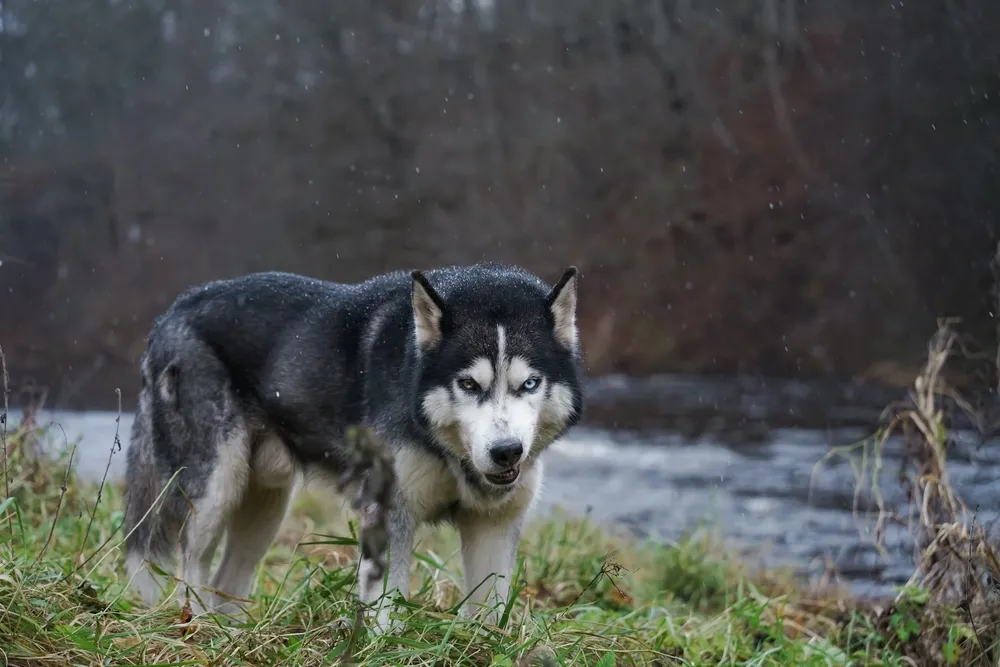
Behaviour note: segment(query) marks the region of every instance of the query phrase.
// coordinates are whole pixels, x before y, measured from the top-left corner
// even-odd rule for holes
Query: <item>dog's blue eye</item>
[[[530,377],[522,384],[521,389],[524,391],[529,392],[533,391],[539,387],[540,381],[537,377]]]

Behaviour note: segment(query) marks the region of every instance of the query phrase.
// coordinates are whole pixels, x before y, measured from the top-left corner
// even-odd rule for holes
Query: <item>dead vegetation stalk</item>
[[[948,456],[959,446],[949,428],[949,420],[942,399],[949,398],[976,423],[980,423],[968,401],[945,380],[945,369],[960,343],[953,319],[943,319],[929,342],[927,360],[906,401],[889,405],[883,413],[884,428],[876,439],[876,455],[878,459],[891,436],[899,436],[904,451],[897,478],[903,492],[904,517],[887,506],[881,495],[876,495],[878,510],[876,537],[882,547],[886,524],[893,522],[906,526],[913,540],[915,568],[908,584],[896,599],[897,605],[908,590],[920,587],[928,596],[928,608],[931,614],[947,609],[960,611],[976,637],[969,648],[974,658],[968,664],[994,665],[1000,619],[1000,596],[994,582],[1000,581],[1000,559],[997,539],[982,525],[952,485],[949,475]],[[919,652],[929,660],[936,654],[952,624],[942,617],[921,634]]]
[[[997,319],[996,354],[986,355],[971,353],[963,336],[958,335],[956,318],[942,318],[928,344],[926,361],[905,400],[888,404],[880,418],[882,426],[875,436],[853,445],[835,448],[817,464],[813,474],[829,459],[846,455],[856,476],[853,513],[861,528],[859,506],[867,490],[877,511],[875,522],[875,545],[884,556],[887,526],[898,525],[908,530],[913,545],[914,571],[889,608],[878,613],[888,632],[898,610],[913,603],[912,593],[920,591],[921,604],[929,615],[922,620],[919,635],[905,648],[916,665],[935,664],[1000,666],[1000,539],[981,523],[951,483],[948,458],[958,453],[960,444],[950,427],[957,417],[966,417],[984,436],[1000,424],[995,414],[1000,406],[1000,244],[993,259],[995,312]],[[949,361],[960,357],[967,362],[987,358],[995,365],[996,388],[993,396],[985,402],[969,400],[948,382]],[[902,493],[899,503],[887,502],[879,483],[889,441],[900,442],[902,449],[897,479]],[[960,663],[945,655],[945,645],[964,653]],[[970,631],[956,642],[957,623]]]
[[[3,402],[3,412],[0,418],[0,430],[2,430],[2,439],[0,439],[0,446],[3,452],[3,467],[5,498],[10,498],[10,483],[8,459],[9,455],[8,450],[8,435],[7,424],[9,417],[9,379],[5,356],[2,346],[0,346],[0,380],[2,380]],[[13,533],[13,518],[8,514],[9,531]]]

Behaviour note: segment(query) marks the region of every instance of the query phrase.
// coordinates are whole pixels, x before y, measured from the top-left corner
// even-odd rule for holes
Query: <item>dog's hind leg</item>
[[[127,451],[127,458],[125,482],[127,502],[123,527],[125,534],[125,567],[131,585],[139,594],[146,605],[153,606],[171,583],[149,568],[147,561],[166,574],[174,569],[177,525],[172,528],[169,516],[160,516],[158,497],[163,490],[160,486],[161,477],[153,454],[153,434],[150,426],[149,399],[148,392],[144,392],[140,397],[140,406],[133,423],[130,447]]]
[[[230,426],[220,432],[215,447],[216,456],[211,466],[211,471],[205,481],[203,494],[192,500],[192,505],[181,539],[181,578],[186,585],[192,612],[198,614],[208,610],[211,605],[205,603],[215,597],[204,587],[208,586],[212,560],[231,516],[244,501],[250,476],[250,439],[244,427],[240,424]]]
[[[222,559],[212,582],[216,595],[214,608],[218,612],[236,616],[242,616],[241,600],[250,597],[254,570],[271,545],[286,515],[291,502],[302,480],[295,462],[283,443],[276,438],[267,438],[258,445],[254,455],[250,482],[242,502],[233,512],[228,521],[226,543]]]

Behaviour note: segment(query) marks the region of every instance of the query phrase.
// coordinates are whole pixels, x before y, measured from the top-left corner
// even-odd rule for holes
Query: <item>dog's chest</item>
[[[397,452],[394,465],[398,486],[410,511],[418,521],[432,520],[445,513],[460,500],[460,491],[458,482],[445,463],[433,455],[414,449],[405,449]]]

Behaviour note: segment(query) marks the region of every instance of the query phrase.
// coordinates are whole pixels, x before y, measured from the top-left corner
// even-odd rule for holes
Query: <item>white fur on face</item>
[[[460,442],[447,442],[451,447],[465,451],[479,471],[489,474],[502,472],[503,468],[494,463],[490,455],[490,448],[501,441],[515,439],[522,443],[523,450],[521,462],[529,455],[533,447],[547,445],[552,433],[568,419],[572,411],[572,394],[568,387],[550,382],[540,371],[531,367],[527,360],[518,355],[507,356],[504,326],[498,326],[498,361],[496,370],[488,357],[479,357],[453,378],[451,386],[436,388],[425,395],[422,403],[425,414],[444,440],[458,438]],[[463,390],[459,383],[465,377],[473,379],[487,398]],[[537,378],[538,384],[534,391],[522,391],[522,385],[530,378]]]

